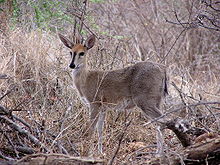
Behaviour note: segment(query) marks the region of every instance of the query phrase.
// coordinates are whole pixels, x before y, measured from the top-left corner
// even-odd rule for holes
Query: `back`
[[[139,95],[143,95],[151,93],[151,98],[153,94],[159,97],[163,89],[163,80],[165,80],[165,74],[164,66],[155,63],[149,62],[140,62],[136,64],[122,69],[103,72],[101,71],[88,71],[86,82],[87,90],[86,92],[87,98],[90,102],[95,101],[99,101],[116,104],[122,100],[127,99],[131,99]]]
[[[166,73],[165,66],[156,63],[150,62],[141,62],[139,63],[138,63],[133,66],[134,68],[131,85],[131,92],[133,96],[141,94],[139,93],[145,94],[149,94],[153,95],[153,94],[157,95],[161,95],[162,92],[164,92],[163,89],[165,84],[164,84],[166,80]]]

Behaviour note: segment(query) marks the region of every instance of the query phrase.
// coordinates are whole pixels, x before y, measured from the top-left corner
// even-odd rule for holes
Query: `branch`
[[[14,89],[13,87],[12,89],[8,91],[0,97],[0,101],[5,97],[11,93]],[[0,77],[0,79],[1,79],[1,78]]]
[[[129,122],[125,124],[123,131],[120,137],[119,142],[114,154],[110,160],[109,159],[108,165],[112,165],[114,161],[114,160],[116,157],[116,156],[118,153],[123,139],[126,131],[127,131],[127,129],[131,123],[132,120],[129,121]],[[130,112],[125,118],[125,123],[126,121],[126,119],[130,116]]]
[[[181,129],[178,124],[179,124],[177,120],[172,120],[174,121],[170,121],[166,123],[167,128],[173,131],[182,144],[184,148],[185,147],[190,146],[192,143],[190,138],[188,134],[183,130],[181,130]]]
[[[201,102],[193,104],[185,105],[181,107],[165,113],[159,117],[153,120],[152,121],[145,124],[143,125],[145,126],[149,125],[167,116],[170,114],[175,113],[173,112],[177,112],[183,109],[184,108],[194,107],[202,105],[216,104],[220,104],[220,102]]]
[[[184,32],[188,29],[186,28],[184,28],[179,34],[176,38],[174,42],[170,48],[167,53],[160,62],[160,63],[164,62],[166,58],[169,54],[177,42],[180,37],[183,33]]]
[[[1,151],[0,152],[0,158],[5,159],[5,160],[14,162],[16,160],[14,159],[3,155]],[[5,163],[8,164],[10,162]],[[2,163],[1,161],[0,163]]]
[[[31,163],[31,158],[36,158],[35,161],[38,157],[39,158],[38,161],[39,164],[51,164],[59,162],[58,164],[62,164],[62,163],[66,164],[66,163],[70,164],[75,163],[80,164],[78,163],[89,164],[95,164],[99,163],[104,164],[104,160],[100,159],[89,158],[75,157],[62,154],[54,154],[56,153],[50,154],[46,154],[38,153],[40,154],[35,154],[26,156],[18,161],[17,161],[15,165],[21,165],[24,163],[21,163],[30,160],[30,165]],[[43,157],[44,159],[41,158]]]
[[[10,116],[14,119],[22,123],[23,124],[31,130],[32,130],[32,128],[30,124],[29,124],[24,120],[20,118],[15,115],[14,115],[4,107],[0,105],[0,115],[6,115]]]
[[[202,0],[201,4],[202,3],[206,6],[206,10],[205,11],[203,10],[199,11],[199,9],[197,9],[196,13],[199,13],[193,18],[196,18],[190,21],[186,22],[185,22],[179,18],[179,17],[176,12],[177,11],[174,11],[175,21],[171,21],[166,19],[166,22],[176,25],[180,25],[184,28],[190,29],[188,28],[202,27],[206,29],[217,31],[220,31],[220,26],[218,25],[219,23],[219,18],[220,10],[214,7],[213,6],[214,2],[213,4],[211,1],[207,2],[206,0]],[[215,3],[216,4],[220,3],[218,2],[220,1],[216,2]],[[203,14],[204,12],[209,14]],[[210,10],[211,8],[211,12]]]
[[[8,79],[9,77],[5,74],[0,74],[0,79]]]
[[[28,138],[26,139],[30,139],[30,141],[38,146],[42,147],[47,153],[49,151],[43,143],[38,139],[26,130],[19,126],[18,124],[4,116],[0,116],[0,119],[7,124],[13,129],[17,131],[21,134],[25,136],[26,137]]]

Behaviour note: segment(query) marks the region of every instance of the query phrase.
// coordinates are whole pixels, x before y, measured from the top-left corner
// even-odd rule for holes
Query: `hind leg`
[[[145,100],[146,99],[142,100],[144,99],[142,98],[146,98],[146,96],[140,96],[133,99],[133,100],[136,105],[143,111],[146,116],[152,120],[153,120],[161,116],[162,114],[159,109],[160,104],[157,100],[153,98]]]
[[[162,114],[159,109],[159,102],[155,101],[155,99],[152,99],[144,100],[141,98],[147,98],[145,97],[139,97],[134,99],[135,104],[143,111],[146,116],[152,120],[153,120],[161,116]],[[157,125],[156,132],[157,130],[157,136],[156,134],[157,140],[157,149],[156,154],[162,156],[164,152],[164,146],[163,129],[160,127],[163,125],[163,121],[162,119],[156,123]]]
[[[159,156],[163,156],[164,154],[164,129],[161,129],[161,127],[159,124],[156,129],[157,131],[156,137],[157,139],[157,148],[156,155]]]

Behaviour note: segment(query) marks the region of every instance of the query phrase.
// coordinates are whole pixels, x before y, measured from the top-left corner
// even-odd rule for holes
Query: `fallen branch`
[[[0,119],[7,124],[14,130],[18,131],[19,133],[23,135],[29,139],[30,139],[30,141],[36,145],[41,147],[47,152],[49,151],[43,143],[38,139],[26,130],[24,129],[16,123],[13,121],[9,119],[5,116],[1,116],[0,114]]]
[[[184,163],[191,164],[191,165],[196,164],[205,164],[219,165],[220,163],[220,137],[218,137],[218,138],[210,140],[207,141],[201,144],[202,143],[198,143],[189,147],[185,150],[184,151],[183,155],[184,159]],[[174,162],[177,164],[181,161],[177,158],[173,158]]]
[[[166,125],[167,129],[168,129],[172,130],[180,141],[184,148],[185,147],[190,146],[192,143],[189,135],[182,129],[181,128],[182,125],[179,124],[185,124],[183,123],[179,123],[179,121],[177,120],[172,120],[174,121],[170,121],[166,123]],[[184,125],[183,126],[184,128]]]
[[[20,118],[15,115],[14,115],[4,107],[0,105],[0,115],[5,115],[10,116],[16,120],[20,122],[30,129],[31,131],[32,129],[30,124],[29,124],[24,120]]]
[[[35,152],[35,150],[34,149],[29,147],[15,146],[15,149],[19,152],[25,154],[34,154]],[[7,150],[9,150],[13,151],[13,149],[11,148],[7,148]]]
[[[8,161],[13,161],[11,162],[15,161],[15,159],[8,157],[4,155],[3,154],[0,150],[0,158],[4,159]],[[1,161],[0,163],[1,165]],[[8,162],[7,161],[7,163],[8,163]]]
[[[65,163],[78,163],[95,164],[104,164],[104,160],[100,159],[89,158],[85,157],[75,157],[62,154],[54,154],[56,153],[50,154],[46,154],[38,153],[40,154],[35,154],[26,156],[23,158],[19,160],[14,164],[19,165],[25,164],[23,163],[25,162],[29,162],[29,164],[34,164],[32,163],[37,162],[39,164],[49,165],[52,164],[56,163],[60,164]]]
[[[215,165],[219,165],[220,163],[220,137],[218,136],[213,139],[209,139],[202,143],[200,142],[190,146],[183,150],[183,151],[178,153],[178,155],[175,151],[174,153],[170,152],[171,153],[168,158],[171,165],[188,164],[193,165],[206,164]],[[158,159],[153,159],[150,164],[155,165],[160,164],[160,160]]]

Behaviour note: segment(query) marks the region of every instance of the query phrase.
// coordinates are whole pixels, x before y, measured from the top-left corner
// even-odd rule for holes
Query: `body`
[[[84,103],[89,104],[97,104],[109,106],[116,106],[120,104],[124,104],[124,108],[132,108],[137,105],[141,107],[139,99],[143,99],[147,101],[150,101],[149,104],[150,105],[154,104],[155,107],[159,108],[162,97],[166,94],[165,88],[166,82],[165,67],[161,65],[151,62],[138,62],[140,63],[122,69],[107,71],[89,70],[84,68],[80,68],[73,71],[73,77],[75,86],[78,92]],[[155,112],[151,115],[146,112],[149,117],[153,118],[161,116],[160,112]]]
[[[72,60],[69,67],[73,69],[73,76],[74,84],[77,90],[80,97],[83,101],[90,109],[90,123],[89,135],[91,136],[97,127],[99,137],[98,146],[99,151],[102,152],[102,132],[105,116],[106,107],[113,106],[128,109],[132,108],[136,106],[140,108],[147,117],[151,119],[154,119],[161,116],[160,107],[161,101],[167,92],[167,88],[166,71],[165,66],[156,63],[150,62],[140,62],[128,67],[121,69],[108,71],[90,70],[87,67],[87,62],[86,58],[88,50],[94,46],[95,40],[95,36],[91,36],[86,40],[85,44],[75,44],[70,41],[62,35],[59,35],[61,40],[64,44],[66,46],[71,49]],[[160,130],[158,130],[158,136],[162,136]],[[158,144],[162,142],[158,142]]]

